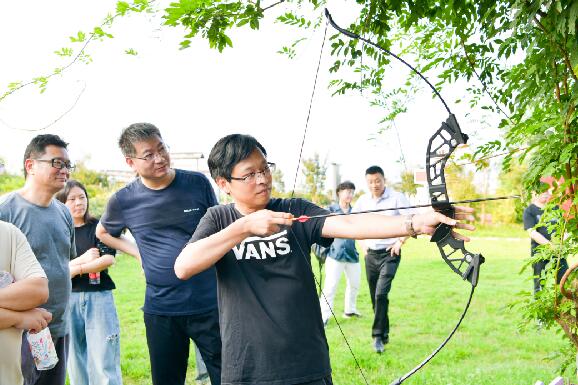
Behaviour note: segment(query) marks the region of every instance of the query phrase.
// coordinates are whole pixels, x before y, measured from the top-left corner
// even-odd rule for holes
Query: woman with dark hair
[[[96,238],[95,232],[98,220],[90,215],[88,194],[84,186],[79,181],[69,180],[61,191],[56,194],[56,198],[65,204],[70,211],[74,221],[77,257],[70,261],[70,273],[72,281],[72,293],[70,299],[70,353],[68,359],[68,368],[71,385],[107,384],[112,385],[122,384],[120,364],[119,323],[112,293],[115,285],[108,273],[107,268],[115,263],[115,250],[107,247]]]

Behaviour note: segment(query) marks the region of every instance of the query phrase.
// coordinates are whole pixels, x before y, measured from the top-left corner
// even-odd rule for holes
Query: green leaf
[[[121,16],[126,14],[130,7],[128,3],[124,1],[118,1],[116,7],[116,12]]]
[[[22,82],[20,81],[16,82],[12,82],[8,84],[8,88],[9,90],[13,90],[21,86]]]
[[[578,15],[578,1],[573,1],[573,2],[568,12],[568,19],[567,23],[568,27],[568,34],[576,36],[577,23]]]
[[[72,36],[68,38],[72,41],[70,42],[84,42],[86,37],[85,33],[81,31],[80,30],[77,34],[77,36]]]
[[[180,44],[180,48],[181,50],[189,48],[192,40],[186,39],[178,43]]]
[[[73,55],[73,49],[64,47],[58,51],[54,51],[55,54],[62,57],[69,57]]]

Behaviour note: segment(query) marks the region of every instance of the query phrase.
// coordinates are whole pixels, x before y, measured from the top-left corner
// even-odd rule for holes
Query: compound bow
[[[415,68],[395,54],[375,43],[352,32],[340,27],[334,22],[330,13],[326,8],[325,13],[329,24],[339,32],[351,38],[362,41],[388,54],[404,64],[424,80],[443,104],[449,115],[447,119],[429,140],[426,156],[426,170],[431,206],[436,210],[449,217],[455,217],[455,210],[449,199],[444,172],[446,163],[450,156],[459,145],[467,143],[468,136],[462,132],[455,116],[450,110],[447,104],[432,84]],[[427,358],[406,374],[393,381],[391,385],[396,385],[400,384],[415,373],[431,360],[449,341],[460,325],[469,308],[478,279],[480,266],[485,260],[480,253],[472,253],[465,248],[464,241],[456,237],[453,232],[451,226],[442,223],[437,228],[430,240],[436,243],[443,259],[454,272],[471,284],[471,291],[467,303],[457,324],[448,336]]]

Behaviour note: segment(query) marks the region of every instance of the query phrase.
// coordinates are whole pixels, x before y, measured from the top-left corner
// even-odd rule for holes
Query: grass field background
[[[518,327],[521,317],[507,307],[521,290],[529,291],[531,287],[530,271],[520,276],[519,272],[529,252],[529,242],[522,231],[513,228],[502,231],[487,229],[482,233],[485,237],[473,239],[467,246],[469,250],[482,252],[486,259],[481,268],[480,279],[468,314],[452,340],[432,361],[404,384],[445,384],[532,385],[539,379],[547,383],[556,376],[557,363],[545,360],[552,353],[560,350],[564,343],[561,336],[553,331],[530,328],[525,332],[519,332]],[[396,276],[390,296],[390,314],[391,324],[390,341],[383,355],[376,354],[371,348],[371,306],[364,272],[358,302],[359,311],[365,316],[360,319],[346,319],[342,317],[343,310],[344,278],[336,296],[335,309],[338,321],[361,366],[369,384],[388,384],[412,368],[429,354],[449,333],[457,321],[468,298],[470,287],[468,283],[461,280],[442,260],[436,247],[424,238],[409,241],[403,251],[402,262]],[[133,259],[121,254],[111,273],[117,285],[115,297],[121,325],[121,364],[125,384],[150,384],[150,370],[141,308],[143,300],[145,281],[139,266]],[[330,347],[334,381],[336,385],[363,384],[363,380],[335,322],[332,318],[326,330]],[[194,360],[191,354],[187,384],[194,384]]]

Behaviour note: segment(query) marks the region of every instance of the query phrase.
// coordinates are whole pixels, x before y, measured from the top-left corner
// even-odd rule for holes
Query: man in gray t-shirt
[[[65,385],[68,342],[68,303],[71,287],[69,260],[76,255],[73,220],[67,208],[60,202],[53,199],[53,195],[64,187],[72,168],[66,148],[67,144],[55,135],[46,134],[35,137],[26,148],[24,159],[25,184],[23,188],[0,198],[0,219],[15,225],[25,234],[30,245],[46,274],[49,281],[49,300],[43,307],[54,315],[49,327],[54,340],[59,362],[52,370],[36,371],[29,349],[24,345],[22,352],[22,373],[26,384]]]

